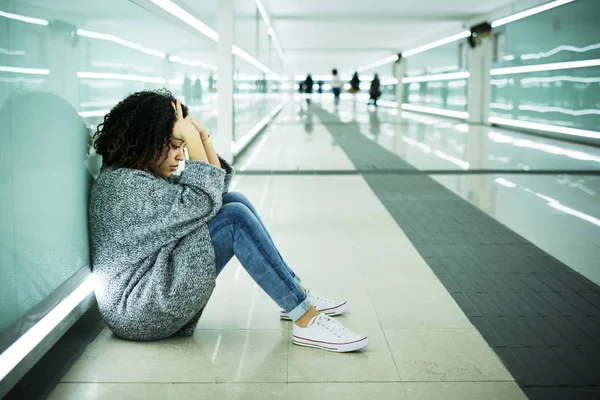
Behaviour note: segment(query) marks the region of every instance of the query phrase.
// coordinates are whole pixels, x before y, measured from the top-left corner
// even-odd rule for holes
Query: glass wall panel
[[[466,41],[456,41],[406,58],[407,67],[403,103],[456,111],[467,111],[467,78],[456,78],[430,81],[427,76],[461,72],[466,71]]]
[[[492,77],[492,95],[490,110],[492,116],[596,131],[600,129],[600,67],[565,68],[549,71],[526,71],[515,74],[501,74]],[[506,25],[497,29],[497,46],[495,68],[512,67],[528,67],[554,63],[594,60],[600,59],[600,33],[598,26],[597,17],[600,13],[600,3],[596,0],[579,0]]]
[[[268,116],[276,106],[279,98],[279,82],[277,78],[281,70],[280,59],[274,48],[265,23],[258,9],[254,0],[237,0],[236,4],[235,17],[235,30],[234,41],[236,45],[250,55],[255,61],[236,55],[234,58],[234,141],[239,141],[258,124]]]
[[[158,7],[142,8],[133,2],[110,0],[100,2],[88,0],[58,2],[7,0],[0,2],[0,133],[3,142],[0,148],[0,203],[0,332],[11,325],[81,269],[90,267],[87,213],[88,191],[101,162],[90,151],[90,134],[110,108],[130,93],[140,90],[166,88],[185,101],[199,118],[214,130],[216,44],[188,27],[176,22]],[[202,3],[212,10],[216,9],[216,0]],[[210,26],[215,20],[204,19]]]

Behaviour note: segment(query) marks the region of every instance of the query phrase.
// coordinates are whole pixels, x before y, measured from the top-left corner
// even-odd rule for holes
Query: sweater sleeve
[[[176,240],[185,236],[198,228],[201,223],[206,223],[216,215],[222,204],[222,194],[224,187],[225,170],[201,161],[187,160],[184,171],[182,172],[178,183],[158,178],[147,172],[138,171],[127,177],[127,182],[123,182],[127,188],[118,195],[123,207],[118,207],[125,212],[119,219],[119,223],[111,225],[117,227],[118,234],[125,236],[123,240],[129,239],[138,244],[145,243],[150,246],[162,243],[166,240]]]
[[[219,156],[219,158],[221,165],[225,172],[224,182],[222,194],[224,194],[228,192],[230,183],[231,183],[232,178],[235,173],[235,170],[226,160]]]

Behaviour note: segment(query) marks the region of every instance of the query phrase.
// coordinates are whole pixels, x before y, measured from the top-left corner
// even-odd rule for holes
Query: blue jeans
[[[334,96],[334,102],[336,105],[338,104],[340,99],[340,95],[341,89],[339,88],[334,88],[332,89]]]
[[[217,277],[234,254],[248,273],[261,288],[295,321],[303,315],[312,305],[299,285],[300,280],[284,261],[267,230],[254,207],[244,195],[238,192],[229,192],[224,195],[222,207],[214,218],[207,223],[215,252]]]

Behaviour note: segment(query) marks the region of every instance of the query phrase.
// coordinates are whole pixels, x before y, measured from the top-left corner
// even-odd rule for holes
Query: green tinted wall
[[[87,210],[89,188],[99,169],[99,159],[89,154],[91,133],[108,110],[128,94],[140,90],[166,87],[183,100],[212,131],[215,127],[216,92],[208,89],[211,69],[190,65],[191,60],[216,65],[216,44],[131,2],[111,1],[48,2],[38,8],[28,1],[0,1],[0,12],[16,14],[11,17],[0,15],[0,213],[0,333],[27,314],[73,276],[90,267]],[[169,55],[182,57],[170,62]],[[209,24],[215,21],[208,16],[204,20]],[[38,19],[22,21],[25,16]]]
[[[588,68],[567,69],[492,76],[492,94],[490,110],[492,116],[596,131],[600,130],[600,67],[586,67]],[[497,28],[498,38],[498,59],[494,67],[528,66],[561,62],[600,59],[600,30],[598,23],[600,12],[600,0],[577,0],[573,2]]]
[[[438,81],[405,83],[403,103],[456,111],[467,111],[467,78]],[[453,42],[413,56],[406,58],[406,77],[451,73],[465,70],[463,53],[464,51],[460,42]]]

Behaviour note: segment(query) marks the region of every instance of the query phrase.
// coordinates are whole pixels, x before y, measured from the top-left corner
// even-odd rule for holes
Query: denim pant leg
[[[224,205],[213,219],[209,221],[208,226],[215,252],[216,260],[216,273],[220,273],[229,260],[235,255],[249,274],[255,281],[294,321],[301,317],[312,305],[306,295],[288,269],[266,232],[258,220],[248,207],[238,202],[232,202]]]
[[[244,204],[253,214],[259,222],[263,228],[268,238],[275,249],[281,260],[295,279],[300,283],[301,281],[300,277],[296,275],[294,271],[289,267],[277,249],[268,231],[258,213],[251,202],[245,195],[239,192],[229,192],[223,195],[222,204],[224,205],[230,203],[236,202]]]

